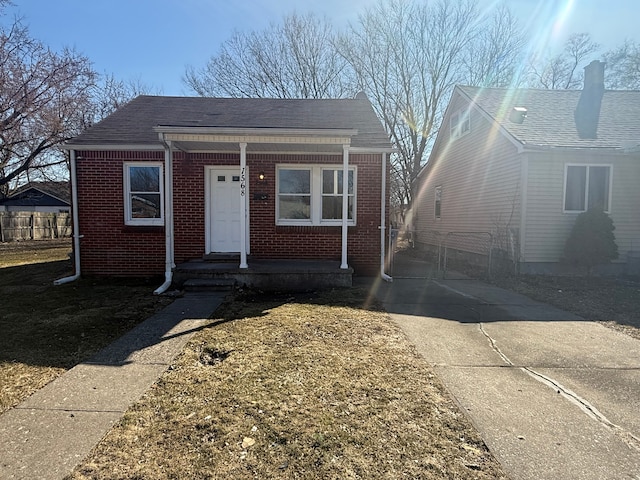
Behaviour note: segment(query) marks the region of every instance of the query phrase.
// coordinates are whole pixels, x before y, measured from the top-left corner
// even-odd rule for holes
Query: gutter
[[[381,160],[382,168],[381,191],[381,223],[380,227],[381,235],[381,246],[380,269],[380,274],[382,279],[388,282],[392,282],[393,278],[385,273],[385,252],[386,230],[386,162],[387,154],[382,152],[382,162]]]
[[[328,128],[324,129],[320,128],[313,129],[295,128],[262,127],[254,128],[221,127],[205,126],[182,126],[158,125],[152,129],[160,134],[197,135],[247,136],[282,136],[286,137],[293,136],[339,137],[352,137],[358,134],[358,129],[336,129]],[[166,137],[161,137],[161,141],[165,141]]]
[[[168,290],[172,283],[174,263],[173,215],[173,202],[172,187],[173,183],[172,162],[172,148],[170,142],[165,141],[164,134],[160,133],[159,137],[164,146],[165,156],[165,173],[164,177],[165,185],[165,273],[165,279],[164,283],[152,292],[156,295],[160,295],[164,293]]]
[[[72,282],[77,280],[81,277],[80,254],[80,238],[83,238],[79,233],[79,225],[78,202],[77,187],[76,164],[76,154],[75,150],[70,150],[70,169],[72,196],[72,218],[73,224],[74,254],[74,259],[75,271],[74,275],[62,278],[54,281],[54,285],[60,285]]]

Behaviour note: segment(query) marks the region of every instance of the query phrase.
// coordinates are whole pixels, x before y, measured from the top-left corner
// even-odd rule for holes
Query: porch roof
[[[352,137],[358,134],[358,130],[333,129],[253,128],[199,127],[189,127],[162,125],[154,128],[163,142],[171,141],[175,148],[190,152],[205,151],[239,151],[239,143],[247,143],[247,153],[257,152],[264,153],[276,152],[337,153],[342,151],[342,146],[351,144]]]

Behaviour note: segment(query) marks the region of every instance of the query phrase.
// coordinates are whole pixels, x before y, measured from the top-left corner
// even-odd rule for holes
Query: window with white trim
[[[318,166],[280,165],[277,170],[277,188],[276,221],[277,225],[342,225],[343,171],[342,166]],[[349,167],[347,194],[348,198],[348,225],[355,225],[356,199],[356,167]]]
[[[125,225],[155,226],[164,224],[163,197],[163,171],[161,163],[142,162],[124,164]]]
[[[565,169],[564,212],[583,212],[592,208],[598,208],[608,213],[610,209],[611,177],[611,165],[596,165],[566,164]]]
[[[456,139],[470,132],[470,110],[467,106],[453,113],[450,119],[450,134],[452,139]]]

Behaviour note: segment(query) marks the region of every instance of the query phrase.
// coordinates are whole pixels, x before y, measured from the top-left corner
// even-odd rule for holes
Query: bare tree
[[[425,162],[428,149],[434,138],[455,83],[508,86],[517,72],[523,41],[516,22],[507,7],[501,7],[493,17],[486,18],[481,15],[474,0],[427,2],[420,0],[384,0],[362,13],[357,24],[338,37],[328,22],[313,15],[285,17],[284,22],[260,32],[238,33],[228,40],[203,70],[187,69],[184,83],[200,96],[300,98],[329,98],[352,97],[359,89],[366,92],[398,151],[392,162],[392,196],[394,204],[405,205],[412,200],[411,183]]]
[[[399,153],[392,159],[394,190],[393,202],[399,205],[412,204],[412,183],[426,160],[426,156],[441,122],[446,105],[455,84],[474,83],[486,85],[509,84],[518,63],[523,40],[510,14],[505,17],[498,15],[491,19],[482,19],[474,1],[451,2],[444,0],[434,3],[405,0],[391,0],[377,4],[359,17],[359,24],[351,29],[341,40],[341,50],[357,72],[360,84],[367,93]],[[503,15],[509,11],[503,6]]]
[[[118,79],[112,74],[106,73],[100,76],[96,84],[92,89],[91,104],[90,110],[86,112],[85,123],[87,127],[101,120],[112,113],[137,96],[141,95],[160,94],[151,87],[140,80],[132,80],[126,81]]]
[[[498,87],[512,87],[520,85],[524,80],[524,71],[522,59],[523,52],[526,45],[526,38],[517,20],[506,5],[506,4],[497,7],[491,19],[485,22],[474,41],[470,43],[463,62],[465,70],[464,74],[466,84],[475,86]]]
[[[635,90],[640,89],[640,44],[627,40],[620,46],[605,53],[603,57],[607,65],[606,74],[606,81],[608,88],[617,89],[624,89]]]
[[[66,49],[59,53],[54,52],[30,36],[26,28],[17,20],[8,28],[0,28],[0,187],[6,193],[10,182],[16,181],[28,172],[64,165],[65,159],[55,147],[80,132],[84,125],[84,117],[90,103],[91,89],[94,84],[95,74],[88,59],[72,50]]]
[[[583,79],[583,72],[579,67],[588,63],[591,55],[598,51],[601,46],[593,41],[589,33],[575,33],[570,36],[566,43],[562,52],[546,60],[536,57],[532,58],[530,64],[531,74],[530,86],[549,89],[577,89],[581,87]]]
[[[205,67],[199,70],[189,66],[182,81],[193,91],[202,96],[258,97],[285,98],[330,98],[351,97],[356,93],[354,78],[347,62],[334,48],[334,30],[329,22],[312,14],[302,16],[293,14],[284,18],[283,24],[274,25],[262,31],[246,33],[237,32],[223,44],[217,55],[213,56]]]

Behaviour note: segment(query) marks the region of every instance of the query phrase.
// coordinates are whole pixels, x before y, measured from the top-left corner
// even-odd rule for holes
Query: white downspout
[[[381,224],[380,228],[381,232],[381,238],[380,236],[381,246],[380,271],[382,279],[388,282],[392,282],[393,278],[385,273],[385,252],[386,230],[386,156],[386,152],[382,152],[381,195]]]
[[[62,278],[54,281],[54,285],[60,285],[75,281],[80,278],[81,274],[80,257],[80,242],[79,225],[78,202],[76,168],[76,154],[75,150],[70,150],[70,169],[72,197],[72,214],[73,228],[74,250],[74,257],[75,271],[74,275]]]
[[[349,145],[343,145],[343,178],[342,187],[343,191],[342,204],[342,241],[341,264],[341,269],[348,269],[347,255],[348,235],[348,196],[349,152]]]
[[[247,180],[246,153],[247,143],[240,143],[240,183],[240,217],[241,215],[240,224],[240,262],[239,269],[248,269],[246,249],[246,208],[247,204],[246,199],[246,191],[247,193],[246,184]]]
[[[165,200],[165,282],[153,292],[156,295],[160,295],[167,291],[172,283],[173,269],[174,265],[173,238],[173,196],[172,187],[173,183],[172,160],[172,147],[170,142],[164,141],[164,137],[162,133],[160,135],[165,147],[165,171],[164,180],[165,184],[164,188]]]

